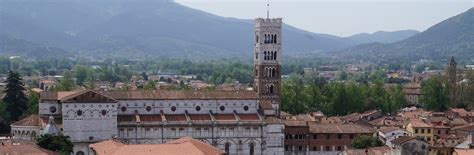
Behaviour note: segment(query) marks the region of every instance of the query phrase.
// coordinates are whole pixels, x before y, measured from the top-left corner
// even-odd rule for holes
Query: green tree
[[[59,86],[57,88],[58,91],[70,91],[74,89],[75,87],[75,86],[72,73],[70,71],[66,71],[63,73],[63,77],[60,80]]]
[[[87,67],[80,65],[76,65],[75,69],[74,72],[75,70],[75,75],[76,81],[78,85],[83,85],[88,75],[89,69]]]
[[[462,100],[462,101],[466,103],[468,108],[473,109],[474,109],[474,74],[474,70],[473,70],[466,72],[466,77],[465,79],[467,80],[466,83],[463,83],[463,87],[460,88],[462,93],[463,93]]]
[[[95,89],[96,85],[95,87],[96,76],[93,70],[88,70],[87,75],[85,81],[86,86],[87,88],[92,90]]]
[[[406,106],[408,103],[406,99],[405,94],[403,91],[402,87],[398,85],[399,86],[390,87],[388,92],[389,96],[389,100],[384,103],[386,103],[384,107],[384,112],[392,114],[395,114],[396,111],[401,108]]]
[[[300,76],[296,75],[291,75],[289,79],[285,80],[282,85],[282,110],[288,112],[292,114],[299,114],[307,111],[308,110],[305,104],[307,100],[307,97],[305,96],[304,89],[303,80]]]
[[[10,120],[9,116],[6,110],[7,105],[6,104],[5,102],[0,101],[0,133],[7,133],[11,132],[9,130],[10,128],[8,119],[9,120]]]
[[[6,103],[6,110],[9,116],[10,120],[7,120],[7,122],[14,121],[18,121],[19,117],[21,117],[26,111],[28,107],[27,106],[28,99],[24,93],[25,91],[24,84],[20,75],[21,74],[11,71],[10,71],[8,75],[6,89],[4,92],[6,94],[2,101]]]
[[[65,155],[70,154],[72,151],[73,153],[73,143],[70,141],[68,136],[58,135],[53,135],[45,134],[47,135],[42,135],[38,138],[36,140],[36,144],[42,148],[53,151],[58,152]]]
[[[29,96],[28,97],[28,107],[27,114],[38,114],[39,108],[39,94],[35,92],[31,91]]]
[[[156,90],[156,85],[155,81],[151,80],[149,81],[148,82],[144,87],[145,90]]]
[[[356,149],[366,149],[372,147],[377,147],[382,146],[384,145],[382,141],[375,137],[373,137],[365,135],[361,135],[353,139],[351,146]]]
[[[422,91],[423,95],[422,100],[425,105],[427,109],[437,111],[444,111],[448,109],[449,99],[449,95],[445,82],[442,77],[438,76],[435,76],[427,80],[422,83]]]

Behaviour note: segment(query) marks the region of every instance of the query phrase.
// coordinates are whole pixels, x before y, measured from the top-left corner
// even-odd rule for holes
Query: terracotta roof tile
[[[287,126],[308,126],[307,121],[303,121],[289,120],[283,120],[283,121],[286,127]]]
[[[41,127],[42,125],[42,121],[40,116],[36,115],[31,115],[29,116],[28,116],[18,121],[11,124],[13,126],[36,126]]]
[[[171,154],[204,155],[220,155],[224,153],[220,150],[210,145],[205,143],[198,140],[193,139],[189,137],[185,137],[180,139],[176,140],[163,144],[138,144],[126,145],[122,143],[116,141],[110,140],[97,143],[89,145],[98,155],[122,155],[137,154],[144,155],[167,154]]]
[[[16,141],[12,141],[6,142],[7,141],[2,141],[3,144],[6,144],[4,145],[0,145],[0,154],[11,155],[59,155],[59,153],[40,148],[40,147],[34,144],[25,143]],[[13,143],[15,143],[15,145],[10,145]]]
[[[217,121],[236,121],[236,119],[233,114],[217,114],[215,115],[214,116]]]
[[[403,129],[396,127],[384,127],[386,128],[381,128],[379,131],[383,133],[387,133],[399,130],[403,130]]]
[[[390,142],[397,145],[402,144],[411,140],[416,139],[415,137],[409,136],[402,136],[400,137],[395,139]]]
[[[310,133],[374,133],[375,131],[375,129],[367,127],[361,125],[353,124],[310,124]]]
[[[161,115],[139,115],[141,122],[162,122],[162,120]]]
[[[433,126],[420,120],[414,119],[413,118],[410,122],[410,123],[413,127],[422,128],[428,128]]]
[[[453,128],[451,129],[454,130],[469,132],[474,132],[474,124],[469,124],[471,125],[466,125]]]
[[[240,120],[245,121],[256,121],[260,120],[260,119],[258,115],[259,114],[238,114],[238,115],[240,119]]]
[[[184,114],[180,115],[179,114],[175,115],[165,115],[167,121],[187,121],[187,119],[185,115]]]
[[[190,114],[189,116],[192,121],[212,121],[212,120],[209,114]]]
[[[454,152],[458,155],[473,155],[474,153],[474,149],[455,149]]]
[[[271,117],[265,117],[264,121],[269,124],[283,124],[283,122],[280,118],[269,116]]]
[[[462,108],[454,108],[456,109],[452,109],[450,110],[456,113],[461,117],[465,117],[470,116],[470,112],[469,112]]]
[[[166,100],[171,100],[192,99],[201,100],[216,99],[229,100],[233,99],[250,100],[257,100],[257,95],[255,92],[251,91],[230,92],[228,91],[211,92],[189,91],[111,91],[109,92],[102,92],[106,95],[118,100],[137,100],[141,99]]]

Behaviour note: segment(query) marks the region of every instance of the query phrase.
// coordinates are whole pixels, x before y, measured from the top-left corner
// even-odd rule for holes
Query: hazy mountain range
[[[474,61],[474,7],[465,12],[445,20],[420,33],[403,40],[392,43],[372,43],[359,45],[333,53],[340,56],[345,56],[357,59],[386,59],[411,60],[415,61],[421,59],[433,59],[438,60],[447,59],[452,56],[456,57],[458,59],[469,61]]]
[[[93,0],[50,0],[46,1],[28,0],[14,0],[10,1],[2,1],[0,7],[0,55],[16,55],[38,57],[63,56],[81,56],[88,57],[111,56],[131,58],[170,57],[192,58],[201,57],[215,57],[244,56],[252,54],[253,20],[249,20],[221,17],[184,6],[168,0],[103,0],[99,1]],[[294,54],[338,50],[364,43],[378,42],[383,43],[392,43],[409,37],[419,32],[411,30],[389,32],[378,32],[371,34],[360,34],[349,37],[341,37],[325,34],[318,34],[302,30],[288,25],[284,25],[284,48],[285,54]]]

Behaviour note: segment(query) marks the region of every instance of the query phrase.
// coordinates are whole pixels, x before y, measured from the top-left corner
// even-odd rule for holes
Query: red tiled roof
[[[466,125],[453,128],[452,129],[452,130],[456,130],[468,132],[474,132],[474,124],[469,124],[471,125]]]
[[[161,115],[139,115],[141,122],[161,122],[162,120]]]
[[[375,129],[367,127],[361,125],[353,124],[310,124],[310,133],[374,133],[375,131]]]
[[[238,114],[238,115],[240,119],[240,120],[245,121],[253,121],[260,120],[259,116],[257,115],[259,114]]]
[[[379,131],[383,133],[387,133],[399,130],[403,130],[403,129],[396,127],[384,127],[386,128],[381,128]]]
[[[127,145],[117,141],[110,140],[88,145],[99,155],[128,155],[132,154],[149,155],[163,154],[198,155],[220,155],[224,153],[224,152],[210,145],[190,137],[185,137],[180,139],[176,140],[163,144],[133,144]]]
[[[152,100],[179,100],[186,99],[207,100],[211,99],[230,100],[236,99],[245,100],[257,100],[257,94],[252,91],[241,91],[237,92],[225,91],[212,92],[188,91],[110,91],[108,92],[102,92],[106,95],[119,100],[138,100],[142,99],[147,100],[147,99]]]
[[[181,115],[165,115],[167,121],[187,121],[187,119],[185,115],[183,114]]]
[[[303,121],[289,120],[283,120],[283,121],[286,127],[287,126],[308,126],[307,121]]]
[[[217,121],[236,121],[236,119],[233,114],[217,114],[215,115],[214,116]]]
[[[212,120],[209,114],[190,114],[189,116],[192,121],[210,121]]]
[[[13,126],[38,126],[38,127],[42,126],[42,120],[40,116],[36,115],[31,115],[29,116],[28,116],[18,121],[11,124]]]
[[[473,155],[474,153],[474,149],[455,149],[454,152],[458,155]]]
[[[214,92],[194,91],[108,91],[104,92],[95,92],[113,99],[122,100],[176,100],[186,99],[207,100],[211,99],[230,100],[236,99],[245,100],[254,100],[258,99],[257,94],[253,91],[218,91]],[[81,91],[53,92],[46,91],[41,93],[41,100],[63,100],[75,95],[86,92],[90,91],[92,90],[83,90]]]
[[[264,121],[269,124],[283,124],[283,121],[279,118],[272,116],[268,116],[264,118]]]
[[[465,117],[470,116],[470,112],[469,112],[462,108],[455,108],[457,109],[452,109],[450,110],[456,113],[461,117]]]
[[[433,126],[429,124],[419,120],[413,119],[410,121],[410,123],[413,127],[422,128],[428,128]]]
[[[417,138],[410,136],[402,136],[400,137],[395,139],[391,141],[391,143],[399,145],[400,144],[402,144],[411,140],[412,140]]]
[[[30,144],[21,142],[14,141],[16,142],[10,142],[2,141],[3,145],[0,145],[0,154],[4,155],[59,155],[59,153],[55,152],[40,148],[40,147],[34,144]],[[17,144],[19,145],[10,145],[13,143]]]

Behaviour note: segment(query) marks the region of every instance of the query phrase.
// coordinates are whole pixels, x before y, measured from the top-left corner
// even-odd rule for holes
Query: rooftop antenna
[[[267,19],[269,19],[269,14],[270,10],[269,5],[270,7],[270,0],[268,0],[267,3]]]

